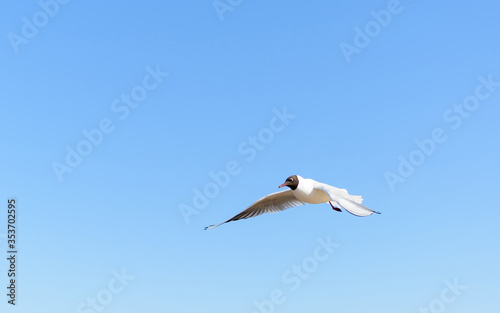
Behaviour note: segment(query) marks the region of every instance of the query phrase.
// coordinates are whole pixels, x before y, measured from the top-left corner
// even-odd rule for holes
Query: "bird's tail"
[[[362,217],[371,215],[372,214],[380,214],[380,212],[374,211],[363,205],[359,202],[358,203],[359,199],[353,199],[341,198],[341,197],[337,199],[336,200],[339,205],[350,213],[354,215]],[[361,200],[362,202],[362,197]]]
[[[352,200],[356,202],[357,203],[361,204],[363,201],[363,200],[362,196],[358,195],[349,195],[351,199]]]

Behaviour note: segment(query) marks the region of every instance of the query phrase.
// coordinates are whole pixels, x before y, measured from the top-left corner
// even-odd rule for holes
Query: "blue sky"
[[[498,311],[499,269],[499,172],[500,54],[498,14],[500,4],[492,2],[414,1],[303,2],[273,1],[122,2],[118,4],[44,0],[2,4],[0,12],[2,109],[1,197],[4,202],[0,225],[0,282],[7,287],[6,200],[14,196],[18,203],[17,306],[14,310],[3,296],[0,306],[6,312],[305,312],[443,312]],[[277,186],[293,173],[362,194],[366,205],[383,214],[361,218],[332,211],[329,205],[309,205],[228,224],[205,232],[202,227],[228,219],[261,197],[278,190]],[[197,207],[192,203],[198,191],[207,199]]]

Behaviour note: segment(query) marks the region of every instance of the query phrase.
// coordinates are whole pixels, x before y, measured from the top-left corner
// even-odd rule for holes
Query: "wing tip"
[[[223,223],[211,225],[203,228],[205,229],[203,230],[206,230],[214,228],[219,226],[227,222],[223,222]]]

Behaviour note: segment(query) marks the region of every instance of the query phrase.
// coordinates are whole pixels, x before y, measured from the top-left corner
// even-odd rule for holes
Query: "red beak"
[[[285,187],[286,186],[284,182],[283,184],[282,184],[277,188]]]

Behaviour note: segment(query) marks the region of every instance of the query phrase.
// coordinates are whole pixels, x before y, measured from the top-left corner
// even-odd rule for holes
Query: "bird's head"
[[[289,177],[288,177],[283,184],[280,185],[279,188],[287,186],[290,187],[291,190],[295,190],[298,186],[299,182],[299,178],[298,175],[294,175]]]

